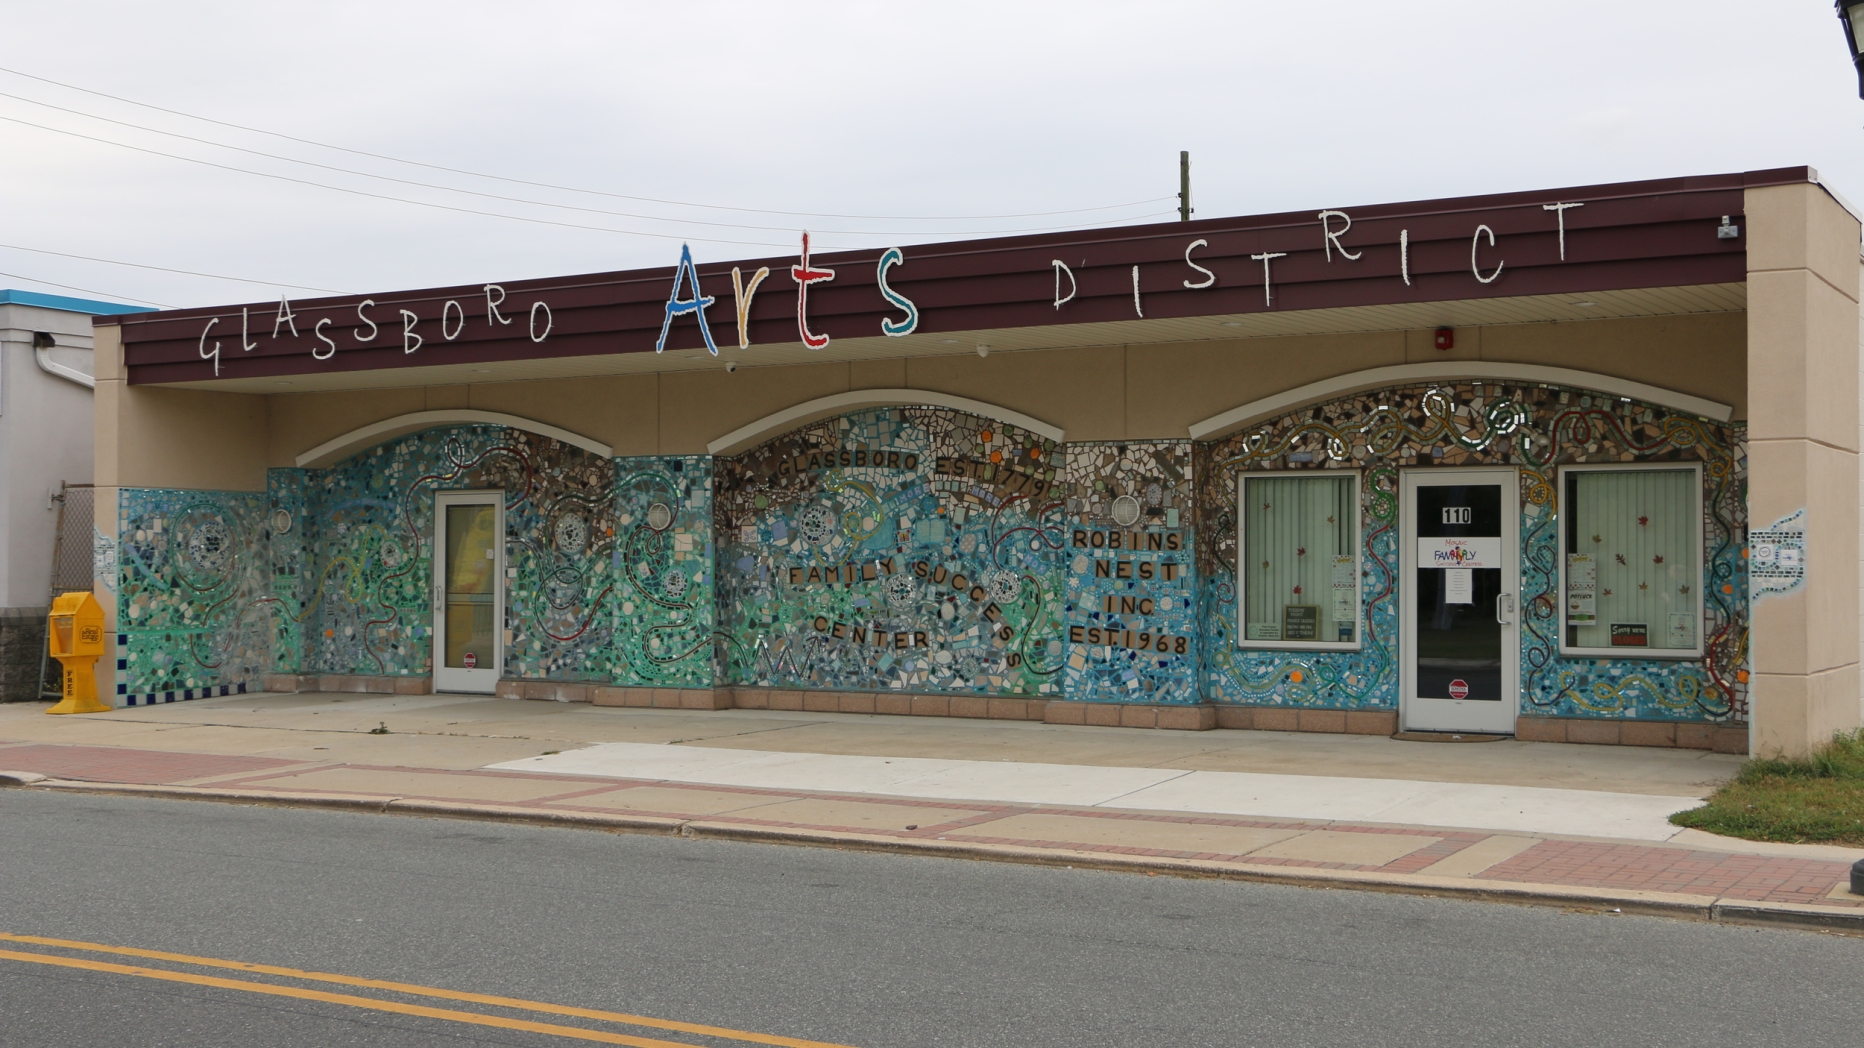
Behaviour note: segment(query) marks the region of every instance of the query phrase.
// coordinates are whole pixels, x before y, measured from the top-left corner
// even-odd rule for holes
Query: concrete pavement
[[[54,777],[44,785],[73,790],[127,788],[404,812],[580,823],[609,828],[932,852],[1527,899],[1607,902],[1696,916],[1786,913],[1836,926],[1864,922],[1864,900],[1840,889],[1861,850],[1736,842],[1668,825],[1667,814],[1691,806],[1738,766],[1738,759],[1706,752],[1504,742],[1429,744],[1378,738],[1250,732],[1174,733],[1017,723],[737,711],[634,710],[453,696],[246,696],[78,717],[45,718],[34,705],[0,707],[0,767]]]
[[[698,711],[617,708],[466,696],[403,696],[301,693],[236,696],[62,718],[40,717],[44,704],[0,704],[0,739],[109,745],[305,759],[380,759],[431,767],[471,767],[605,742],[631,742],[808,753],[1401,779],[1700,797],[1733,774],[1741,758],[1697,750],[1497,742],[1434,745],[1369,736],[1247,731],[1184,732],[1071,726],[1026,722],[744,710]],[[385,722],[393,735],[355,738]]]
[[[1052,805],[1517,831],[1665,841],[1679,831],[1667,821],[1671,814],[1698,806],[1699,798],[1536,787],[1354,777],[968,760],[841,755],[604,742],[568,753],[501,762],[491,768],[517,771],[930,799],[983,800],[1025,805]]]

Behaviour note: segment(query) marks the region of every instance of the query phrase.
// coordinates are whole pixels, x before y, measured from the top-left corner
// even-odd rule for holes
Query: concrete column
[[[1751,749],[1757,756],[1804,755],[1860,721],[1860,607],[1859,222],[1817,184],[1754,188],[1745,193],[1748,297],[1749,527],[1762,528],[1801,509],[1806,510],[1806,579],[1797,590],[1761,597],[1752,604]]]
[[[93,521],[96,534],[114,547],[119,534],[118,505],[120,458],[118,441],[120,430],[118,415],[125,379],[119,326],[100,322],[94,326],[93,369],[95,384],[93,416],[94,433],[93,450]],[[109,705],[116,706],[117,618],[117,577],[104,577],[105,565],[99,563],[93,585],[94,594],[104,612],[106,654],[94,667],[99,700]]]

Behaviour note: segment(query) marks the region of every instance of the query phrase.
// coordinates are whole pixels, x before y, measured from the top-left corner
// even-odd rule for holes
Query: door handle
[[[1498,624],[1506,625],[1510,623],[1510,619],[1505,617],[1504,608],[1506,604],[1508,613],[1512,613],[1514,609],[1515,597],[1513,593],[1501,593],[1497,595],[1496,610],[1496,620]]]

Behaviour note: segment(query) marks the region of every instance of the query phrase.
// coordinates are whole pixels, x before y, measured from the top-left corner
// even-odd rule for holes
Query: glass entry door
[[[433,644],[435,692],[494,693],[502,664],[503,556],[502,492],[442,492],[435,495],[435,618]]]
[[[1519,623],[1518,480],[1513,469],[1443,469],[1405,472],[1402,487],[1401,579],[1409,592],[1400,594],[1403,612],[1402,717],[1406,730],[1513,733],[1518,706]]]

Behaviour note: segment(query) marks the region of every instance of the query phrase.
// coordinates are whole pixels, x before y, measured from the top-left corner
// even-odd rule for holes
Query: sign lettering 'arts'
[[[676,318],[693,315],[707,351],[716,357],[719,351],[706,313],[717,298],[704,293],[689,245],[682,244],[654,352],[664,352]],[[878,327],[886,337],[904,337],[918,330],[921,314],[916,304],[889,284],[889,270],[907,263],[903,249],[891,246],[880,255],[876,269],[876,287],[889,308],[902,312],[901,320],[883,316]],[[799,262],[789,272],[797,288],[796,311],[798,340],[811,351],[829,346],[830,335],[810,330],[807,293],[810,285],[834,281],[836,270],[811,264],[809,234],[803,232]],[[1335,209],[1317,213],[1325,260],[1360,261],[1366,251],[1350,252],[1341,239],[1353,227],[1350,216]],[[771,270],[761,266],[748,282],[734,266],[732,280],[739,349],[750,348],[749,315],[754,297]],[[1483,253],[1496,248],[1496,233],[1486,224],[1478,225],[1470,241],[1470,273],[1480,284],[1489,285],[1500,277],[1506,262],[1497,258],[1485,274]],[[444,301],[438,318],[442,342],[454,342],[465,332],[468,322],[464,305],[457,298]],[[1072,267],[1057,258],[1051,262],[1054,273],[1054,308],[1058,311],[1075,299],[1079,289]],[[555,326],[550,304],[540,298],[530,303],[527,334],[531,342],[543,345]],[[368,311],[378,304],[367,298],[354,308],[358,325],[350,334],[358,345],[373,345],[382,335],[381,326]],[[398,310],[403,352],[411,356],[428,343],[417,328],[425,319],[406,307]],[[223,317],[210,317],[198,337],[198,355],[220,376],[223,357],[222,341],[208,342]],[[1181,281],[1186,290],[1214,288],[1217,275],[1193,259],[1193,252],[1209,245],[1206,239],[1191,240],[1183,252],[1183,263],[1203,279]],[[322,315],[310,327],[316,342],[309,351],[313,359],[324,362],[336,356],[339,342],[325,331],[337,321]],[[502,285],[485,284],[485,322],[495,329],[515,323],[500,310],[508,296]],[[285,329],[294,340],[301,337],[289,297],[281,297],[270,338],[275,341]],[[1271,263],[1288,252],[1263,252],[1248,256],[1261,263],[1265,307],[1274,308]],[[1557,217],[1560,261],[1566,260],[1565,219],[1567,210],[1585,206],[1577,201],[1541,205]],[[1410,287],[1409,230],[1399,230],[1400,278]],[[251,337],[249,307],[241,308],[240,351],[246,354],[260,347]],[[1131,267],[1134,315],[1144,318],[1138,265]]]

